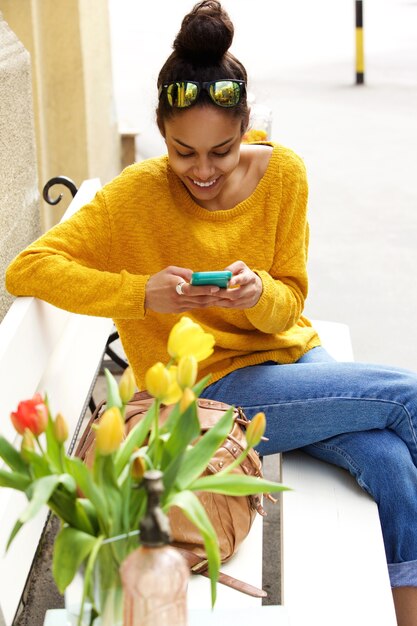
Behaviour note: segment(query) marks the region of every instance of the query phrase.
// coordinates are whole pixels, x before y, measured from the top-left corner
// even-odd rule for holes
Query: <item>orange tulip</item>
[[[144,474],[147,469],[146,463],[143,457],[137,455],[132,462],[131,469],[133,479],[138,482],[142,480]]]

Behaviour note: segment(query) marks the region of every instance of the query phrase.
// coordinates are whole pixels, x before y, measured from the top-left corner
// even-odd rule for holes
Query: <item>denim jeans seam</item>
[[[407,418],[407,419],[413,440],[416,447],[417,449],[417,436],[416,431],[413,424],[412,417],[406,406],[403,404],[398,402],[392,401],[392,403],[398,405],[405,411]]]
[[[366,482],[360,477],[361,472],[361,468],[350,454],[346,453],[346,451],[333,444],[327,444],[323,442],[317,442],[310,445],[319,449],[323,449],[328,450],[334,452],[345,459],[348,464],[355,472],[355,478],[359,485],[369,493],[370,493],[370,489]]]

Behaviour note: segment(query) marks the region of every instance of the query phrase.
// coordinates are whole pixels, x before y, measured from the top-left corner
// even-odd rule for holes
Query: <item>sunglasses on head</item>
[[[245,86],[245,82],[240,80],[228,79],[219,80],[206,82],[186,81],[177,81],[162,85],[159,89],[159,98],[163,92],[165,92],[167,101],[170,106],[176,108],[185,108],[194,104],[197,100],[199,95],[202,90],[206,91],[213,103],[218,106],[226,108],[236,106],[240,101],[244,92]]]

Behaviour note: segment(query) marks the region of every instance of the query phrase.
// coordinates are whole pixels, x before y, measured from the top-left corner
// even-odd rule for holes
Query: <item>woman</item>
[[[133,165],[104,187],[91,202],[66,222],[55,227],[19,255],[7,270],[6,286],[13,295],[33,295],[73,312],[113,317],[139,386],[143,387],[144,373],[157,360],[166,361],[165,347],[169,331],[184,311],[216,337],[215,352],[204,364],[201,374],[212,373],[211,383],[202,395],[244,407],[248,415],[265,410],[269,441],[259,447],[262,455],[303,447],[308,453],[349,470],[378,503],[399,625],[417,624],[417,376],[411,372],[387,367],[334,362],[320,345],[320,338],[302,314],[307,291],[306,263],[308,239],[306,173],[301,159],[290,150],[275,144],[244,145],[240,142],[248,124],[245,67],[228,51],[233,39],[233,24],[216,0],[204,0],[185,17],[174,43],[174,51],[159,72],[157,122],[166,143],[168,155]],[[190,284],[192,271],[229,269],[232,273],[228,289]]]

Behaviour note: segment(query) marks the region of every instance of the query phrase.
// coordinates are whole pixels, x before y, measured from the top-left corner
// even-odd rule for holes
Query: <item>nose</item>
[[[213,175],[215,171],[214,166],[210,158],[204,157],[199,157],[197,161],[194,166],[194,174],[197,179],[204,182],[210,179]]]

